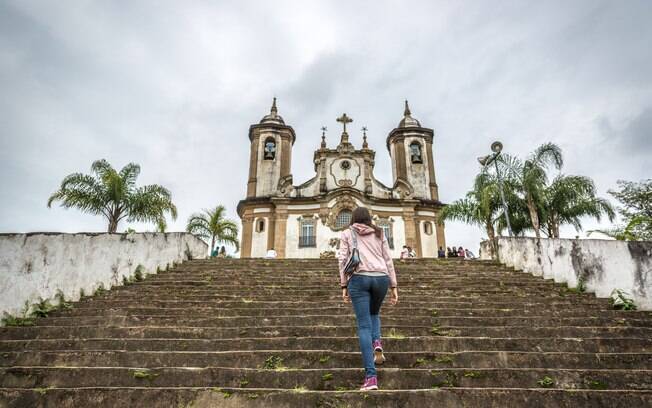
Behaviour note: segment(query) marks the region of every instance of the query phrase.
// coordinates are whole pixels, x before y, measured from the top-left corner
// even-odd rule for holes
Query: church
[[[375,151],[369,148],[365,127],[361,149],[356,149],[349,140],[347,125],[353,121],[345,113],[336,120],[343,126],[339,143],[334,149],[327,146],[323,127],[321,144],[313,156],[315,176],[295,186],[292,172],[292,148],[296,138],[295,132],[279,114],[275,97],[270,113],[249,128],[250,156],[246,198],[239,202],[237,212],[242,221],[241,257],[263,257],[269,249],[274,249],[280,258],[317,258],[337,249],[340,232],[349,226],[353,209],[363,205],[370,210],[376,225],[382,228],[388,240],[394,258],[398,257],[404,244],[412,247],[419,257],[436,257],[439,245],[445,248],[444,226],[435,222],[443,205],[439,200],[433,156],[433,130],[422,126],[411,114],[407,100],[403,116],[397,127],[389,132],[386,143],[392,166],[393,183],[389,187],[374,177]]]

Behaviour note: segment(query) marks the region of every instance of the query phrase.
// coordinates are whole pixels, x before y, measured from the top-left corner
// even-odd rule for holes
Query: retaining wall
[[[142,233],[120,234],[98,233],[31,233],[27,234],[0,234],[0,314],[6,312],[13,315],[19,315],[27,300],[31,305],[41,299],[53,299],[58,289],[62,291],[66,299],[79,300],[81,289],[87,294],[92,294],[101,284],[107,289],[115,285],[122,285],[123,277],[131,277],[138,265],[142,265],[144,273],[157,273],[157,268],[165,269],[168,264],[178,263],[191,258],[205,258],[207,254],[207,245],[201,240],[191,234],[183,233]]]
[[[569,287],[576,287],[580,279],[584,280],[587,290],[594,293],[599,297],[609,297],[613,289],[622,289],[632,297],[639,309],[652,310],[652,242],[642,242],[588,239],[541,239],[522,237],[511,238],[507,237],[496,238],[499,261],[520,270],[560,282],[567,283]],[[490,241],[483,241],[481,245],[481,259],[491,259]]]

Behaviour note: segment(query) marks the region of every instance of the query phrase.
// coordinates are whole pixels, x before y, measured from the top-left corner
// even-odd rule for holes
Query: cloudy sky
[[[320,141],[320,126],[328,126],[330,146],[338,141],[336,117],[346,111],[353,119],[352,143],[361,145],[361,125],[369,127],[369,143],[377,150],[375,175],[383,182],[391,185],[391,169],[384,143],[387,134],[402,118],[403,100],[409,99],[414,117],[435,130],[435,161],[442,202],[450,202],[466,193],[478,168],[476,157],[486,154],[492,141],[500,138],[509,154],[525,155],[543,141],[559,143],[565,153],[565,173],[593,176],[602,196],[619,179],[637,180],[652,177],[652,2],[648,1],[397,1],[206,1],[0,1],[0,231],[103,231],[106,221],[74,210],[46,207],[47,199],[67,173],[87,171],[94,160],[105,157],[117,168],[134,161],[142,165],[140,184],[159,183],[171,189],[180,214],[169,230],[182,230],[190,213],[222,202],[236,219],[235,205],[245,195],[248,167],[248,126],[267,114],[273,96],[278,97],[279,112],[297,133],[292,168],[296,185],[313,176],[312,153]],[[477,247],[481,231],[458,223],[447,225],[448,243]],[[585,230],[598,226],[595,222],[586,221]],[[575,236],[574,229],[565,229],[564,236]],[[153,229],[147,225],[135,225],[137,230]]]

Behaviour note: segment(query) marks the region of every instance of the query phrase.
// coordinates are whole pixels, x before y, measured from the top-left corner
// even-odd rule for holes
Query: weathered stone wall
[[[192,258],[206,258],[208,246],[197,237],[186,233],[144,233],[122,234],[94,233],[33,233],[29,234],[0,234],[0,313],[5,312],[16,315],[23,309],[26,300],[31,304],[37,302],[39,298],[52,299],[60,288],[66,299],[79,300],[81,288],[86,294],[90,294],[102,284],[107,289],[114,285],[121,285],[123,278],[132,276],[138,265],[142,265],[145,273],[156,273],[157,268],[165,269],[166,265]]]
[[[576,287],[579,280],[584,280],[588,291],[593,292],[599,297],[609,297],[612,291],[617,288],[629,293],[639,308],[652,311],[652,242],[630,242],[607,240],[541,239],[531,238],[510,238],[502,237],[497,239],[499,260],[509,266],[559,282],[567,283],[571,287]],[[490,259],[489,241],[484,241],[481,245],[481,259]]]

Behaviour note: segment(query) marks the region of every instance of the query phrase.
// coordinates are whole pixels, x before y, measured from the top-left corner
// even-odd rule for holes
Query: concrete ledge
[[[44,299],[53,299],[58,290],[62,291],[66,299],[79,300],[81,289],[88,295],[101,285],[108,289],[112,286],[122,284],[123,276],[130,277],[140,264],[146,273],[156,273],[157,268],[165,269],[166,265],[192,258],[206,258],[208,247],[203,241],[191,234],[183,233],[143,233],[121,234],[97,233],[62,233],[44,232],[22,234],[6,233],[0,234],[0,315],[4,312],[14,315],[19,314],[27,300],[30,304],[37,302],[40,296]]]
[[[580,279],[584,280],[587,290],[595,293],[597,297],[609,297],[612,291],[617,288],[626,291],[634,300],[639,309],[652,311],[652,242],[640,242],[607,240],[541,239],[522,237],[511,238],[507,237],[496,238],[498,250],[498,260],[508,266],[563,283],[567,283],[569,287],[576,287]],[[481,245],[481,259],[491,259],[490,241],[483,241]]]

